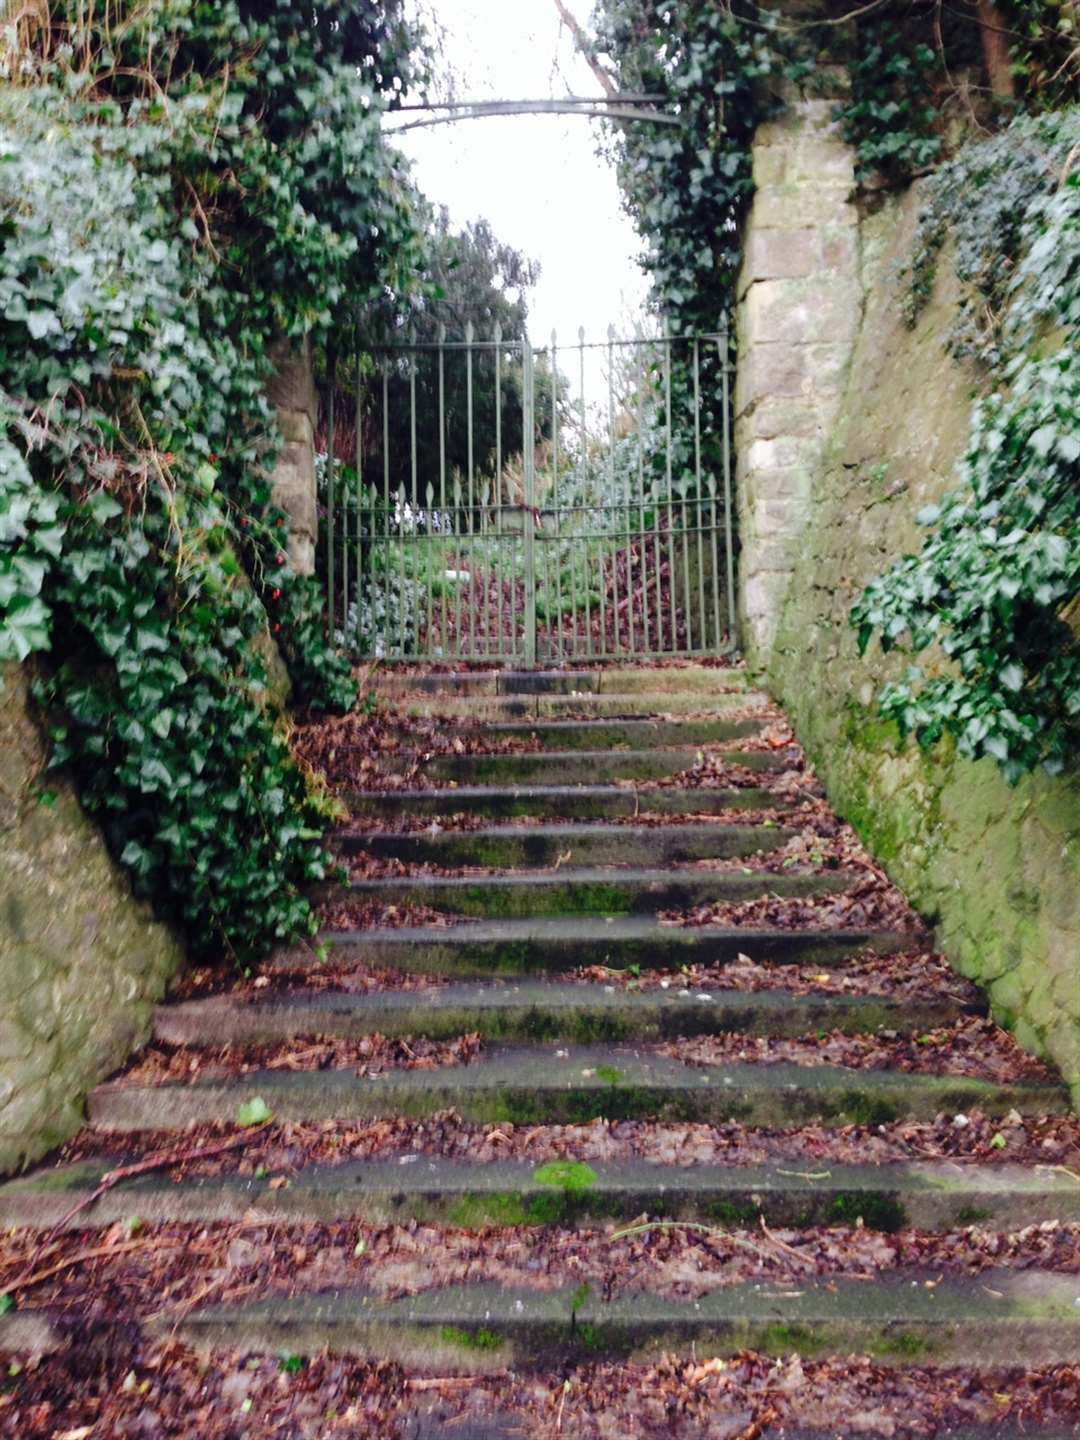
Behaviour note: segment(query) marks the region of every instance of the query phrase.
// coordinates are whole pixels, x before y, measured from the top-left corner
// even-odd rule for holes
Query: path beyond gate
[[[734,649],[734,550],[729,418],[730,364],[726,334],[608,338],[560,347],[556,335],[542,348],[525,339],[478,338],[469,325],[462,340],[438,338],[364,349],[332,364],[326,407],[326,463],[321,479],[320,563],[339,641],[359,654],[406,660],[514,661],[527,665],[607,658],[718,655]]]

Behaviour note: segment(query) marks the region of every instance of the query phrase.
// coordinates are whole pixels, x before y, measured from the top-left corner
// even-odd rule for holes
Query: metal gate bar
[[[338,385],[335,358],[328,355],[325,462],[320,468],[323,545],[319,549],[330,627],[339,642],[357,653],[406,660],[514,661],[528,665],[580,659],[712,655],[730,652],[736,644],[730,421],[730,360],[727,334],[642,336],[588,343],[581,329],[577,345],[535,347],[526,339],[477,339],[470,324],[462,340],[448,340],[441,326],[435,339],[366,348],[357,342],[347,391]],[[587,360],[606,360],[606,403],[590,407],[586,384]],[[703,381],[720,423],[703,427]],[[576,385],[558,366],[577,350]],[[351,404],[354,444],[346,433]]]

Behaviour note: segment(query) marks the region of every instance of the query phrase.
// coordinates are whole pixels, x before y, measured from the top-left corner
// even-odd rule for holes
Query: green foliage
[[[989,120],[993,111],[986,85],[979,85],[979,111],[958,83],[961,75],[987,81],[986,44],[1000,38],[1004,47],[1002,62],[1016,99],[997,98],[996,111],[1008,118],[1017,107],[1035,111],[1058,108],[1075,98],[1080,71],[1076,7],[1068,0],[995,0],[991,33],[982,28],[982,16],[973,0],[944,8],[933,0],[900,0],[865,12],[856,19],[854,49],[850,62],[852,92],[835,110],[846,138],[857,148],[857,178],[900,184],[937,163],[945,148],[946,119],[951,115],[964,127]]]
[[[1002,26],[1008,33],[1011,67],[1023,105],[1030,111],[1055,109],[1074,101],[1080,84],[1080,13],[1074,0],[996,0]]]
[[[856,175],[861,181],[878,174],[892,182],[903,181],[936,161],[944,143],[938,131],[939,111],[933,100],[934,86],[943,73],[942,55],[928,43],[912,43],[892,17],[877,11],[860,24],[858,52],[850,64],[851,95],[833,111],[846,139],[857,149]]]
[[[750,3],[669,5],[659,0],[599,0],[594,16],[596,59],[605,59],[621,92],[657,94],[657,109],[678,111],[684,122],[680,128],[640,123],[621,131],[615,144],[623,201],[645,244],[643,264],[651,277],[656,304],[677,333],[715,332],[731,306],[741,251],[741,222],[753,190],[751,145],[758,123],[775,108],[764,87],[777,77],[797,78],[806,68],[792,56],[774,19]]]
[[[242,1127],[250,1127],[267,1123],[272,1117],[272,1113],[261,1096],[256,1096],[251,1100],[243,1103],[237,1108],[236,1123]]]
[[[556,1188],[566,1192],[583,1192],[591,1189],[599,1182],[597,1172],[590,1166],[582,1162],[572,1161],[552,1161],[538,1168],[534,1175],[535,1183]]]
[[[48,653],[38,693],[50,715],[58,762],[67,762],[138,890],[185,927],[195,952],[249,955],[314,928],[301,886],[326,874],[325,806],[311,796],[262,697],[267,677],[257,646],[268,625],[289,661],[297,699],[312,707],[346,708],[356,697],[347,664],[325,641],[318,588],[287,565],[287,518],[268,503],[274,417],[264,393],[282,337],[325,336],[341,303],[395,290],[416,266],[411,194],[400,162],[380,138],[380,111],[408,80],[408,39],[391,6],[307,4],[192,6],[184,0],[150,6],[53,4],[47,24],[26,10],[0,121],[0,660]]]
[[[864,651],[876,632],[884,649],[901,648],[917,655],[937,645],[947,661],[912,669],[881,692],[882,711],[927,748],[949,733],[964,756],[992,755],[1010,783],[1037,766],[1059,771],[1075,747],[1080,705],[1080,653],[1069,620],[1080,589],[1080,371],[1076,359],[1080,317],[1080,175],[1064,164],[1080,140],[1080,106],[1059,115],[1018,119],[1002,137],[969,147],[936,177],[917,248],[913,277],[916,301],[927,291],[944,234],[957,233],[957,269],[975,289],[974,312],[991,316],[977,335],[993,376],[994,391],[974,407],[967,451],[960,468],[961,486],[917,517],[930,532],[918,555],[906,556],[867,588],[851,615]]]
[[[493,1351],[502,1347],[505,1339],[496,1332],[483,1328],[474,1331],[455,1326],[443,1326],[440,1330],[440,1337],[445,1343],[471,1350],[486,1351]]]
[[[382,413],[381,375],[376,375],[363,416],[364,463],[368,474],[383,476],[384,418],[387,426],[390,494],[396,498],[402,488],[412,503],[425,504],[425,495],[413,495],[411,446],[414,417],[418,452],[435,470],[435,457],[441,456],[447,477],[468,475],[470,460],[475,474],[494,477],[496,465],[496,394],[494,350],[475,350],[471,355],[471,393],[465,352],[448,352],[440,369],[433,353],[394,358],[387,368],[387,416]],[[433,344],[442,333],[450,343],[464,341],[470,326],[478,341],[491,341],[497,329],[505,340],[519,342],[527,330],[528,294],[539,278],[540,266],[510,245],[501,242],[483,218],[455,232],[445,209],[429,220],[422,282],[403,313],[394,296],[365,316],[365,327],[387,335],[391,342]],[[500,351],[498,402],[502,459],[521,453],[523,446],[523,370],[520,345]],[[546,439],[551,433],[550,406],[537,403],[537,439]],[[537,376],[538,390],[550,391],[550,374],[541,365]],[[347,374],[344,386],[351,393],[353,381]],[[352,408],[350,393],[341,413]],[[467,419],[472,416],[471,444]]]

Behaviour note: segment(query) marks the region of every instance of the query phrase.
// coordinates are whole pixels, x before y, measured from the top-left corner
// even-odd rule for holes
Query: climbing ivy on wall
[[[638,122],[613,132],[611,147],[624,204],[643,242],[642,264],[650,279],[654,304],[673,334],[715,334],[727,327],[734,307],[744,218],[754,190],[751,148],[757,125],[780,107],[776,96],[781,78],[797,79],[809,68],[772,17],[751,2],[671,4],[658,0],[599,0],[594,11],[590,61],[612,91],[655,95],[657,110],[682,117],[681,127]],[[734,329],[726,342],[701,347],[697,386],[686,352],[672,346],[670,382],[673,414],[688,413],[696,390],[701,402],[701,470],[706,497],[716,494],[724,460],[721,364],[734,356]],[[665,472],[674,472],[676,493],[693,495],[698,471],[689,428],[676,426],[671,456],[656,451],[645,457],[658,494],[663,495]]]
[[[686,328],[709,328],[733,302],[743,216],[754,186],[749,155],[754,132],[772,106],[769,81],[809,79],[817,55],[848,62],[853,86],[835,112],[857,154],[860,176],[899,184],[942,159],[949,102],[967,105],[969,129],[1022,108],[1049,114],[1017,118],[1003,136],[966,147],[935,179],[912,267],[911,312],[927,292],[944,239],[956,235],[956,264],[974,297],[952,337],[955,351],[974,350],[992,367],[996,391],[976,408],[960,488],[920,518],[933,533],[919,556],[907,557],[868,589],[853,614],[863,650],[877,633],[886,649],[904,646],[918,656],[936,644],[947,659],[885,688],[882,709],[926,746],[951,733],[963,754],[994,756],[1010,780],[1039,764],[1058,769],[1074,745],[1080,704],[1080,664],[1075,641],[1080,570],[1080,374],[1073,361],[1080,306],[1078,131],[1075,110],[1053,113],[1080,78],[1077,7],[1070,3],[971,0],[948,9],[926,0],[819,8],[815,22],[748,3],[668,5],[651,0],[599,0],[589,58],[610,89],[651,94],[686,118],[683,131],[636,126],[619,134],[615,147],[624,198],[644,240],[658,306]],[[982,88],[979,114],[953,74],[959,67]]]
[[[937,0],[878,0],[877,4],[837,7],[837,20],[847,12],[856,16],[845,56],[851,79],[851,94],[835,107],[844,135],[856,149],[858,179],[897,185],[933,167],[944,153],[947,128],[970,132],[993,122],[995,114],[1056,108],[1075,97],[1080,79],[1080,7],[1069,0],[962,0],[945,7]]]
[[[758,123],[778,106],[767,90],[769,80],[804,73],[771,16],[752,3],[671,5],[659,0],[598,0],[593,19],[595,35],[592,57],[619,92],[656,95],[658,109],[683,117],[681,128],[637,123],[617,131],[613,145],[624,203],[644,242],[643,264],[651,278],[656,305],[676,330],[713,332],[731,308],[741,252],[741,224],[753,190],[751,146]]]
[[[967,147],[934,177],[917,241],[911,275],[911,321],[928,293],[945,238],[955,237],[954,263],[972,296],[952,338],[953,348],[973,352],[990,368],[991,391],[975,408],[957,488],[918,517],[929,533],[918,555],[906,556],[869,586],[852,613],[863,651],[877,633],[884,648],[935,656],[882,690],[881,709],[926,748],[950,733],[965,756],[992,755],[1011,782],[1038,765],[1057,771],[1075,750],[1080,722],[1080,653],[1077,618],[1080,577],[1080,199],[1080,106],[1055,114],[1018,118],[1001,136]]]
[[[195,953],[247,955],[314,927],[299,886],[324,874],[325,806],[312,796],[272,712],[261,704],[267,677],[258,639],[269,627],[291,660],[297,699],[313,707],[347,708],[355,697],[347,665],[325,642],[317,589],[287,565],[287,518],[270,504],[273,413],[263,396],[276,340],[326,336],[343,307],[402,287],[418,255],[407,176],[380,134],[380,113],[408,82],[414,42],[391,5],[305,3],[196,5],[167,0],[151,5],[27,7],[6,51],[9,70],[0,106],[0,661],[46,657],[38,692],[50,718],[57,762],[67,762],[139,891],[185,927]]]

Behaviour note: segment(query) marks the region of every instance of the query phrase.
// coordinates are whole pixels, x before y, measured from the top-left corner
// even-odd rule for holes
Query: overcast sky
[[[497,236],[540,262],[543,274],[530,302],[533,343],[546,344],[554,327],[563,343],[577,340],[578,326],[585,325],[588,340],[602,340],[611,322],[623,333],[642,307],[647,288],[635,258],[641,247],[628,219],[621,213],[614,171],[595,154],[600,122],[561,116],[483,118],[404,134],[397,142],[413,161],[419,186],[434,204],[445,204],[459,227],[482,216],[489,220]],[[438,18],[446,32],[440,55],[455,74],[460,99],[531,99],[600,93],[597,81],[575,50],[571,36],[562,27],[553,0],[435,0]],[[592,0],[570,0],[579,19],[586,20]]]

